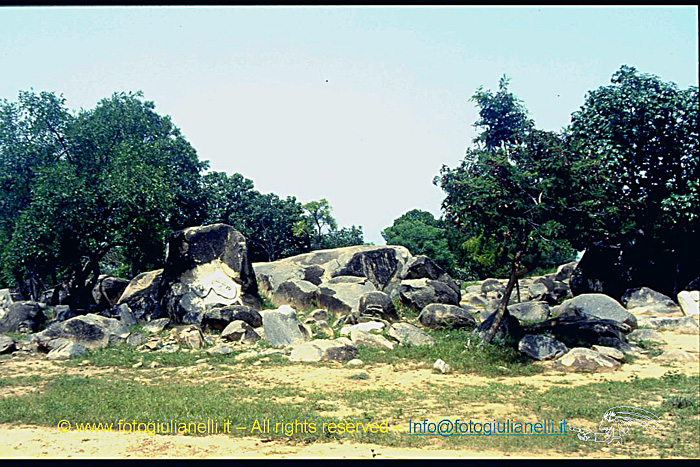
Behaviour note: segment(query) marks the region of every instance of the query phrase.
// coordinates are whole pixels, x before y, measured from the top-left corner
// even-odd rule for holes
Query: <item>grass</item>
[[[442,359],[451,366],[454,372],[479,374],[486,376],[500,376],[507,375],[511,376],[530,375],[542,372],[541,368],[532,364],[532,360],[513,349],[508,347],[492,345],[478,346],[474,338],[468,335],[468,331],[462,330],[436,331],[428,329],[424,330],[435,339],[435,345],[431,347],[425,346],[396,346],[393,351],[364,347],[359,349],[359,358],[366,363],[397,363],[402,361],[416,362],[431,367],[437,359]]]

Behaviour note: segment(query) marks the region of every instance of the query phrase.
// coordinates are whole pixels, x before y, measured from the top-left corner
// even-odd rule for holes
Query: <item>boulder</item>
[[[58,305],[54,307],[53,314],[53,321],[56,322],[64,321],[79,315],[76,311],[71,309],[69,305]]]
[[[377,318],[392,322],[398,321],[399,319],[395,306],[391,298],[386,293],[378,291],[363,293],[359,300],[358,310],[360,316],[368,316]]]
[[[57,345],[48,353],[46,358],[49,360],[66,360],[86,354],[90,350],[86,347],[78,343],[65,339],[59,339],[62,344]]]
[[[538,335],[526,334],[520,341],[518,345],[518,350],[522,353],[536,360],[549,360],[557,358],[565,354],[568,350],[567,346],[554,338],[542,335]]]
[[[700,313],[700,291],[696,290],[690,291],[682,291],[677,294],[678,302],[683,313],[687,316],[698,316]]]
[[[598,352],[603,355],[612,359],[616,360],[620,362],[625,362],[625,354],[620,350],[616,348],[612,347],[593,345],[591,349]]]
[[[222,333],[220,337],[226,340],[235,342],[252,343],[259,341],[260,337],[249,324],[240,320],[229,323]]]
[[[547,334],[551,335],[571,348],[584,346],[599,345],[613,346],[614,342],[626,343],[625,334],[630,332],[631,328],[625,324],[613,320],[595,319],[575,309],[566,314],[542,322],[523,326],[526,334]]]
[[[360,245],[349,247],[325,250],[320,250],[279,260],[274,262],[253,264],[259,283],[261,293],[271,298],[279,285],[286,281],[293,279],[305,280],[316,285],[326,282],[337,276],[353,276],[366,278],[373,284],[375,289],[390,293],[397,288],[399,279],[404,273],[411,254],[404,246],[382,246]]]
[[[525,334],[521,325],[517,318],[509,314],[503,319],[494,337],[495,340],[505,343],[508,345],[516,346]],[[491,314],[478,326],[477,332],[480,336],[491,326],[495,319],[496,311]]]
[[[272,346],[279,347],[291,346],[302,343],[306,341],[305,334],[301,329],[301,324],[297,319],[296,311],[287,305],[284,305],[275,310],[265,310],[263,314],[263,325],[265,338]]]
[[[345,337],[350,336],[353,331],[357,330],[365,332],[372,332],[379,333],[383,331],[386,326],[383,322],[372,322],[360,323],[354,325],[346,326],[342,327],[340,331],[340,335]]]
[[[649,329],[636,329],[627,335],[627,339],[632,342],[649,342],[658,343],[662,344],[667,342],[666,341],[663,336],[659,333]]]
[[[97,283],[92,290],[92,295],[98,310],[104,310],[116,306],[120,299],[124,291],[130,283],[130,280],[102,275],[99,278]]]
[[[421,279],[429,279],[443,282],[451,288],[458,294],[461,292],[459,284],[450,277],[449,274],[436,264],[429,258],[423,255],[419,255],[407,261],[406,272],[400,277],[402,280]]]
[[[335,339],[335,333],[331,326],[325,321],[316,321],[315,324],[318,334],[325,338],[331,339]]]
[[[435,345],[434,339],[422,330],[408,323],[401,322],[392,324],[388,332],[390,336],[397,340],[400,344],[408,346],[431,346]]]
[[[372,282],[365,278],[350,276],[337,276],[331,280],[322,284],[319,288],[318,295],[318,305],[326,309],[330,312],[337,316],[349,315],[351,314],[358,315],[359,311],[360,297],[366,293],[377,290]]]
[[[554,276],[554,280],[559,281],[566,281],[570,279],[573,272],[579,263],[575,261],[564,264],[560,265],[557,269],[556,273]]]
[[[137,321],[129,306],[125,303],[118,305],[115,309],[115,314],[118,318],[125,326],[130,327],[136,325]]]
[[[153,333],[158,333],[167,327],[170,323],[169,318],[161,318],[149,322],[144,324],[143,328],[146,332]]]
[[[483,281],[481,285],[480,293],[484,296],[491,300],[495,299],[500,300],[503,296],[505,294],[506,286],[501,280],[490,278]]]
[[[340,338],[332,340],[314,340],[294,346],[288,360],[295,362],[317,362],[328,361],[347,362],[355,358],[358,353],[357,348],[346,338]]]
[[[43,311],[43,305],[33,301],[20,301],[11,303],[6,313],[0,319],[0,333],[13,332],[22,332],[27,333],[36,332],[42,324],[46,321],[46,317]]]
[[[489,301],[488,299],[479,293],[465,293],[467,294],[462,294],[461,298],[460,305],[467,305],[473,307],[485,308]]]
[[[203,334],[198,326],[194,325],[181,325],[172,329],[172,334],[178,344],[191,349],[201,349],[206,346]]]
[[[89,314],[72,318],[63,322],[54,323],[39,333],[33,334],[33,338],[37,339],[40,343],[59,338],[67,339],[72,342],[78,343],[90,349],[100,349],[120,342],[128,337],[129,333],[129,329],[116,319],[108,318],[94,314]]]
[[[165,316],[160,307],[159,300],[159,289],[162,277],[163,269],[153,271],[145,272],[138,275],[133,278],[123,292],[118,301],[119,305],[124,304],[128,305],[138,320],[153,320],[161,318]]]
[[[619,362],[596,351],[586,348],[577,347],[570,350],[564,355],[553,362],[553,368],[564,371],[585,372],[605,372],[614,371],[621,367]]]
[[[133,347],[137,347],[142,345],[146,343],[146,340],[144,336],[140,333],[136,332],[137,333],[132,333],[127,337],[126,342],[129,346]]]
[[[419,314],[426,305],[433,303],[440,303],[452,305],[459,305],[460,299],[460,294],[444,282],[427,279],[414,279],[401,281],[400,294],[401,302]]]
[[[227,355],[232,353],[233,349],[229,346],[225,344],[219,344],[206,350],[206,352],[210,355]]]
[[[595,319],[604,319],[611,320],[628,325],[632,329],[637,328],[637,321],[636,317],[623,308],[617,301],[606,295],[595,293],[579,295],[564,302],[558,307],[553,310],[553,314],[560,316],[564,316],[575,311],[579,311],[585,315]]]
[[[280,284],[272,295],[272,303],[276,306],[289,305],[296,309],[303,310],[308,310],[317,307],[319,288],[312,283],[305,280],[295,279],[290,279]]]
[[[202,321],[202,325],[203,329],[211,329],[222,330],[226,328],[228,324],[238,320],[243,321],[254,328],[262,326],[263,319],[260,313],[251,307],[239,305],[229,305],[210,309],[205,312]]]
[[[437,359],[434,364],[433,367],[433,371],[437,373],[446,374],[451,372],[451,368],[450,365],[445,362],[441,359]]]
[[[675,349],[677,350],[669,350],[654,358],[654,360],[661,362],[669,363],[680,362],[694,362],[698,360],[697,356],[694,356],[683,350]]]
[[[672,331],[684,334],[697,334],[700,330],[699,326],[693,318],[689,316],[675,318],[673,317],[667,317],[641,318],[638,324],[642,327],[666,331]]]
[[[13,303],[13,300],[9,289],[0,289],[0,318],[9,310],[9,306]]]
[[[665,308],[671,310],[667,312],[678,311],[678,307],[670,297],[655,291],[647,287],[641,287],[637,288],[629,289],[622,295],[621,302],[628,310],[641,307],[651,307],[664,309]]]
[[[425,306],[418,317],[419,322],[424,326],[433,329],[442,329],[475,328],[477,324],[475,319],[469,311],[459,306],[434,303]]]
[[[312,311],[309,316],[309,317],[315,321],[325,321],[327,322],[331,317],[327,310],[322,309],[319,309]]]
[[[223,224],[214,224],[201,227],[193,227],[172,233],[168,243],[168,250],[159,293],[162,308],[174,322],[201,325],[206,310],[217,306],[236,305],[244,305],[259,308],[258,290],[254,271],[248,259],[248,248],[246,238],[230,226]]]
[[[379,348],[381,349],[394,350],[394,344],[382,335],[359,330],[355,329],[350,334],[350,339],[357,348],[364,347]]]
[[[548,303],[544,301],[530,301],[507,306],[509,313],[520,321],[539,322],[545,320],[549,317],[550,309]]]
[[[12,353],[16,349],[15,340],[8,336],[0,335],[0,354]]]

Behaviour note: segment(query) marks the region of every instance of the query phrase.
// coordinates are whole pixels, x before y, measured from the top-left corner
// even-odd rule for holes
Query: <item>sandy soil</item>
[[[282,440],[266,440],[259,437],[235,438],[224,435],[194,436],[150,436],[140,433],[59,433],[57,428],[0,424],[0,458],[258,458],[262,457],[307,458],[503,458],[521,458],[562,457],[557,453],[516,453],[465,449],[395,448],[349,442],[317,443],[306,445],[295,444]],[[348,377],[359,372],[366,372],[370,378],[358,382],[362,389],[395,389],[406,392],[428,386],[485,385],[495,382],[510,385],[525,384],[541,390],[560,384],[574,386],[606,381],[626,381],[633,377],[657,379],[672,369],[688,375],[700,374],[700,343],[697,335],[678,334],[663,332],[666,350],[683,349],[697,359],[692,362],[660,363],[650,359],[639,359],[612,373],[582,374],[555,372],[547,364],[545,373],[527,377],[488,377],[460,374],[440,375],[420,366],[380,364],[357,369],[350,369],[339,364],[333,368],[301,365],[275,366],[236,364],[213,372],[204,364],[189,368],[140,369],[138,380],[144,383],[157,381],[159,377],[177,376],[181,379],[200,382],[215,381],[225,382],[231,374],[240,374],[245,365],[248,385],[268,388],[277,385],[293,385],[301,391],[328,392],[330,401],[334,392],[348,389]],[[1,368],[4,377],[54,374],[58,372],[108,377],[116,373],[133,374],[133,370],[85,366],[73,367],[39,358],[24,358],[5,361]],[[468,404],[470,415],[497,417],[513,412],[507,405],[463,401]],[[42,389],[38,387],[12,387],[2,392],[4,397]],[[593,457],[608,458],[613,454],[604,448],[594,453]],[[351,410],[335,410],[332,415],[349,417],[355,415]],[[647,401],[652,406],[662,401]]]

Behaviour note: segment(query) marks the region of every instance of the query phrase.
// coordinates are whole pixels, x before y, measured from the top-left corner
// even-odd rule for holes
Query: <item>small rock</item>
[[[229,354],[233,352],[233,350],[230,346],[223,344],[219,344],[206,350],[207,353],[211,355],[225,355]]]
[[[669,350],[653,359],[660,362],[666,362],[670,363],[677,362],[689,362],[696,361],[699,359],[697,357],[692,355],[685,351],[681,350]]]
[[[347,366],[354,367],[361,367],[365,364],[364,363],[361,359],[352,359],[347,362]]]
[[[625,354],[621,351],[615,348],[605,346],[593,345],[591,348],[596,351],[603,355],[613,359],[621,362],[625,362]]]
[[[157,319],[144,324],[143,328],[146,332],[153,333],[157,333],[162,331],[171,321],[167,318],[160,318],[162,319]]]
[[[207,359],[205,358],[201,358],[203,359],[199,359],[194,362],[197,364],[206,363],[207,361]]]
[[[451,372],[451,367],[445,362],[441,359],[437,359],[439,360],[436,360],[433,366],[433,370],[442,374],[446,374],[450,372]]]
[[[132,368],[137,369],[137,368],[141,368],[143,366],[143,362],[141,361],[137,363],[132,365]]]
[[[553,363],[554,368],[565,371],[586,372],[598,372],[613,371],[617,369],[621,366],[619,362],[615,360],[603,355],[596,351],[586,348],[577,347],[572,349]]]
[[[361,323],[349,326],[345,326],[340,329],[340,335],[347,337],[351,335],[352,331],[356,330],[368,332],[373,332],[377,333],[383,331],[385,327],[384,323],[376,321],[371,321],[369,322]]]
[[[148,368],[152,368],[150,369],[156,368],[161,366],[159,362],[156,361],[152,361],[148,366]]]
[[[328,311],[323,309],[316,309],[308,316],[312,319],[316,321],[325,321],[327,322],[330,317]]]

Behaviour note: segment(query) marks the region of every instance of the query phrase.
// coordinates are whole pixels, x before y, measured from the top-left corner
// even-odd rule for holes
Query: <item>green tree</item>
[[[436,219],[430,212],[414,209],[394,220],[393,225],[383,230],[382,235],[388,245],[400,245],[407,248],[415,255],[424,255],[429,257],[437,264],[451,274],[455,274],[456,263],[454,255],[451,251],[445,227],[442,221]]]
[[[700,197],[698,117],[698,87],[694,86],[682,91],[673,83],[664,82],[654,75],[639,73],[634,67],[622,66],[612,77],[611,84],[589,92],[581,109],[573,114],[570,128],[571,146],[580,156],[572,168],[576,175],[572,179],[577,186],[571,204],[573,208],[568,236],[577,248],[584,248],[598,242],[610,244],[627,244],[641,237],[665,239],[672,243],[681,244],[697,243],[700,218]]]
[[[332,249],[365,244],[363,236],[363,230],[361,226],[354,226],[331,230],[322,237],[321,249]]]
[[[67,111],[63,98],[51,93],[22,92],[16,105],[3,100],[0,127],[0,157],[6,170],[2,174],[0,213],[3,234],[9,241],[3,245],[3,279],[16,281],[25,293],[36,299],[45,282],[62,281],[68,285],[70,304],[77,308],[88,308],[90,292],[100,274],[102,258],[116,248],[120,248],[133,271],[162,262],[164,242],[171,230],[199,224],[204,219],[201,207],[203,193],[199,183],[200,171],[206,167],[169,118],[158,115],[152,102],[144,101],[141,93],[118,93],[99,102],[95,109],[81,111],[74,115]]]
[[[504,76],[499,83],[499,90],[495,93],[480,88],[472,98],[479,108],[480,118],[475,125],[484,130],[475,138],[476,147],[468,150],[465,158],[455,170],[444,166],[435,181],[448,194],[443,203],[446,219],[463,232],[476,238],[469,247],[480,250],[490,261],[510,263],[510,278],[503,298],[491,327],[482,333],[483,342],[490,342],[503,320],[508,314],[507,305],[518,278],[539,264],[554,251],[568,247],[568,242],[559,239],[564,227],[557,219],[562,200],[566,198],[568,154],[564,143],[558,135],[536,130],[523,105],[507,88],[509,82]]]
[[[324,198],[318,201],[310,201],[302,206],[305,212],[303,220],[296,225],[295,231],[300,235],[307,235],[310,239],[312,251],[323,247],[323,241],[325,233],[329,233],[335,231],[338,227],[336,219],[332,215],[332,209],[329,202]]]

